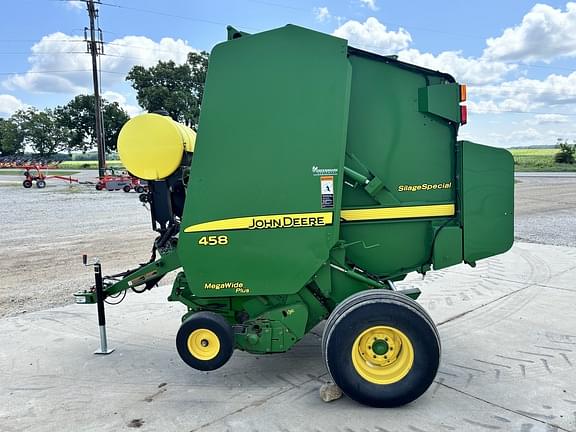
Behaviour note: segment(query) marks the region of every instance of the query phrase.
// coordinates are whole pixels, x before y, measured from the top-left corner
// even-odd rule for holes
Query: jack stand
[[[100,340],[100,349],[95,351],[94,354],[101,355],[106,355],[111,354],[115,349],[108,349],[105,318],[104,301],[103,284],[101,268],[101,264],[98,262],[93,263],[95,278],[95,283],[97,306]],[[86,266],[87,263],[87,256],[83,254],[83,261]]]

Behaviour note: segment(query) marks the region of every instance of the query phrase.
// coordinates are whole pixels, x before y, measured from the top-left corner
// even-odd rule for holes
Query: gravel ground
[[[517,178],[515,193],[515,233],[516,239],[529,242],[576,247],[576,177],[569,177],[565,176],[551,177],[536,176],[530,177],[521,176]]]
[[[101,260],[105,275],[132,268],[138,263],[147,261],[154,236],[150,226],[149,212],[140,204],[136,193],[112,192],[96,192],[92,186],[82,185],[71,187],[57,180],[49,180],[47,188],[23,190],[20,177],[3,176],[0,183],[0,317],[7,316],[73,302],[72,294],[77,290],[92,285],[92,270],[81,265],[81,254],[86,253]],[[558,245],[576,246],[576,178],[523,177],[516,180],[516,236],[517,240]],[[90,171],[80,174],[81,180],[94,180],[96,173]]]
[[[98,257],[103,264],[104,274],[110,274],[125,270],[149,259],[154,234],[150,228],[149,212],[140,204],[137,193],[111,192],[97,192],[93,186],[81,185],[69,186],[57,180],[48,180],[46,188],[24,190],[20,184],[3,178],[0,183],[0,317],[41,309],[73,302],[72,294],[79,289],[89,287],[93,280],[92,269],[82,266],[81,254],[86,253],[92,257]],[[95,177],[95,172],[83,173],[84,179]]]

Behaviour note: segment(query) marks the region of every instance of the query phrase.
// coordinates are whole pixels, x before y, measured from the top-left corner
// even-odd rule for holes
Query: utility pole
[[[95,22],[98,16],[98,11],[95,6],[95,3],[100,3],[100,0],[86,0],[90,23],[90,27],[84,29],[88,52],[91,53],[93,82],[95,101],[95,130],[98,155],[98,162],[99,176],[104,177],[106,165],[105,153],[105,149],[100,92],[98,74],[98,65],[97,56],[104,54],[102,36],[102,32],[100,28],[95,29]],[[98,39],[96,34],[98,32]]]

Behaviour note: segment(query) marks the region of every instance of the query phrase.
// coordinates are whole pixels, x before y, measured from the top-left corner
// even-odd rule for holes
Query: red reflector
[[[467,124],[467,106],[465,105],[461,105],[460,108],[460,124],[463,125]]]

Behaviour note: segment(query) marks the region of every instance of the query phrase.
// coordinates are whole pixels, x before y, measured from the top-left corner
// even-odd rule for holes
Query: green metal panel
[[[457,226],[445,226],[447,227],[442,227],[437,231],[435,240],[434,241],[433,261],[434,269],[436,270],[461,263],[463,258],[463,236],[462,229]]]
[[[342,225],[342,235],[351,245],[346,250],[346,255],[349,260],[369,272],[380,276],[387,277],[401,273],[407,273],[418,268],[430,260],[433,234],[430,220],[422,221],[409,221],[382,222],[357,222]]]
[[[338,239],[341,188],[338,180],[342,177],[349,103],[350,71],[345,40],[290,25],[279,29],[234,39],[216,46],[211,55],[199,128],[178,248],[190,289],[198,296],[285,294],[298,292],[328,258],[330,250]],[[197,232],[186,232],[186,228],[206,223],[244,217],[281,215],[259,223],[277,226],[285,224],[284,214],[324,213],[332,216],[333,223],[325,226],[302,226],[306,220],[292,218],[300,226],[264,229],[229,229],[236,221],[219,223],[218,227],[202,225]],[[321,177],[333,176],[333,196],[328,200],[322,200]],[[207,235],[228,236],[226,245],[200,245],[199,241]]]
[[[353,68],[348,129],[346,165],[365,175],[369,172],[381,179],[394,198],[389,201],[391,205],[406,205],[412,203],[428,203],[453,202],[455,197],[454,175],[455,169],[455,135],[453,127],[444,119],[418,111],[418,89],[429,83],[448,82],[448,76],[412,66],[383,57],[353,50],[350,55],[350,62]],[[378,205],[376,201],[360,188],[344,187],[343,208],[353,208]],[[401,186],[441,183],[453,183],[449,189],[405,191]]]
[[[419,109],[421,112],[430,113],[457,123],[459,123],[461,115],[460,110],[460,86],[455,83],[449,84],[432,85],[420,88],[418,93],[419,97]]]
[[[449,76],[357,50],[350,49],[350,61],[353,69],[346,155],[346,166],[367,177],[374,176],[384,185],[387,194],[379,203],[364,187],[344,185],[343,209],[398,207],[452,203],[456,201],[456,167],[455,132],[457,125],[443,118],[419,111],[419,89],[428,86],[449,91],[456,87]],[[382,276],[390,276],[415,270],[430,262],[433,237],[433,223],[439,219],[422,218],[412,219],[341,223],[341,238],[351,244],[345,252],[350,260],[367,271]],[[422,185],[449,185],[448,187],[427,189]],[[455,109],[459,109],[458,101],[454,100]]]
[[[464,229],[464,261],[471,263],[477,260],[505,252],[512,246],[514,238],[514,164],[511,153],[505,150],[464,141],[460,143],[462,151],[462,181],[461,186],[462,208],[462,221]]]

